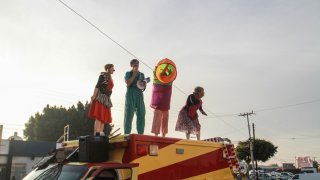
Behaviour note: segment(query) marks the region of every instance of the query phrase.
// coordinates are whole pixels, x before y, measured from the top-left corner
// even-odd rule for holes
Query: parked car
[[[260,173],[264,173],[264,170],[256,170],[255,172],[259,174]],[[249,170],[249,174],[250,176],[253,172],[253,170]]]
[[[258,173],[258,179],[261,180],[272,180],[271,174],[269,173]],[[253,179],[253,174],[250,174],[249,178],[250,176],[250,179]]]
[[[272,178],[271,174],[267,173],[261,173],[258,175],[259,179],[260,180],[272,180]]]
[[[320,173],[305,173],[303,174],[297,174],[293,176],[290,180],[319,180],[320,178]]]
[[[281,177],[281,173],[274,171],[273,171],[269,174],[271,175],[271,179],[274,180],[279,180]]]
[[[289,172],[281,172],[280,180],[281,179],[282,180],[286,180],[290,179],[295,175],[293,173]]]

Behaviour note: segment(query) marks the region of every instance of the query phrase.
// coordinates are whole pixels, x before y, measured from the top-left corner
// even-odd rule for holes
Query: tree
[[[76,106],[77,107],[73,106],[67,109],[61,106],[60,107],[47,105],[43,110],[43,113],[36,112],[34,116],[30,117],[28,122],[25,125],[24,133],[24,137],[28,140],[56,141],[63,133],[65,125],[69,125],[69,139],[76,139],[80,136],[93,134],[94,121],[89,119],[87,115],[89,110],[90,104],[87,102],[84,104],[79,101]],[[107,136],[113,128],[111,126],[105,125],[105,132]]]
[[[272,167],[279,167],[279,165],[275,163],[270,165]]]
[[[317,169],[318,170],[319,165],[317,161],[313,161],[313,167]]]
[[[270,158],[274,156],[277,151],[277,148],[279,147],[274,146],[271,142],[264,140],[260,139],[256,139],[254,145],[254,156],[255,160],[265,162]],[[243,142],[240,141],[237,147],[236,148],[236,154],[239,159],[239,160],[243,160],[247,163],[249,164],[251,160],[250,149],[250,145],[249,147],[250,141],[248,140]]]

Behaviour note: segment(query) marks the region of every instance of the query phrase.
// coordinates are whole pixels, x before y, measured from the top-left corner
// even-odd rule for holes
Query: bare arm
[[[201,105],[199,109],[202,114],[206,116],[207,116],[207,113],[203,110],[202,105]]]
[[[98,93],[98,88],[95,88],[94,92],[91,98],[91,102],[92,101],[97,97]]]

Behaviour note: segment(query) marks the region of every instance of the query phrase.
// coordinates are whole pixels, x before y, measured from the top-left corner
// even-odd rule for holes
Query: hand
[[[203,111],[201,113],[206,116],[207,116],[207,113]]]
[[[133,75],[136,76],[137,75],[139,71],[138,72],[138,67],[133,67]]]
[[[91,98],[91,101],[94,101],[95,97],[94,94]]]

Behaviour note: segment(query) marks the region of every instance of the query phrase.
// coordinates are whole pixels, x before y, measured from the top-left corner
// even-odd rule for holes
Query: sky
[[[32,115],[43,110],[46,105],[69,107],[77,103],[89,101],[98,77],[105,64],[113,63],[116,71],[113,75],[115,85],[111,99],[115,105],[112,109],[113,124],[123,132],[123,121],[126,86],[124,80],[124,74],[131,69],[129,63],[131,59],[138,58],[141,62],[140,71],[148,77],[152,77],[152,69],[162,58],[168,58],[174,61],[177,67],[178,75],[173,88],[169,122],[169,137],[185,138],[185,134],[174,130],[177,116],[187,97],[197,85],[204,87],[203,107],[209,116],[199,116],[201,127],[201,139],[216,137],[226,137],[236,144],[240,141],[245,141],[249,137],[247,119],[239,114],[253,111],[255,114],[249,117],[250,124],[255,123],[255,137],[269,141],[278,147],[278,153],[264,164],[281,163],[295,163],[295,157],[310,156],[320,162],[320,120],[320,0],[275,0],[261,1],[243,0],[239,1],[199,0],[138,0],[127,1],[121,0],[62,0],[65,4],[75,11],[68,9],[61,1],[45,0],[0,0],[0,82],[1,86],[0,101],[0,124],[4,125],[3,138],[7,138],[17,131],[19,136],[23,136],[24,125]],[[146,108],[146,119],[145,134],[151,135],[153,109],[149,108],[152,87],[149,83],[144,95]],[[132,133],[136,133],[134,120]]]

